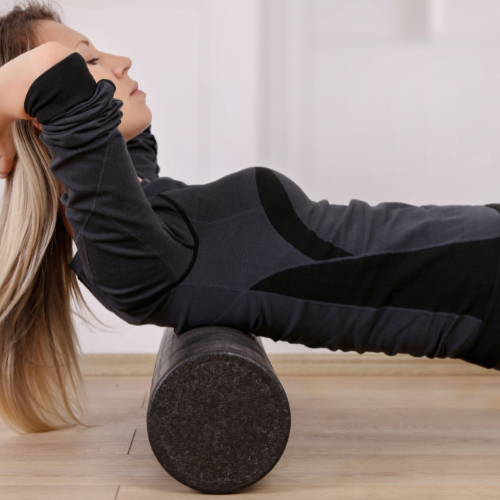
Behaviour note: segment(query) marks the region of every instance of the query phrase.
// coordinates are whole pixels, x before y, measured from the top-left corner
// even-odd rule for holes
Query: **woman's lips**
[[[136,82],[135,81],[132,89],[132,93],[131,91],[130,95],[135,95],[140,94],[145,95],[145,91],[144,93],[143,91],[138,89],[138,83]]]

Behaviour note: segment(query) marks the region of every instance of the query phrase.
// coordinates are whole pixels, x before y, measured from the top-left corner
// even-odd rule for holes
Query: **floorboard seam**
[[[144,398],[141,405],[141,409],[143,409],[148,395],[149,393],[149,391],[146,391]]]
[[[128,450],[127,455],[129,455],[132,447],[137,430],[138,429],[135,429],[133,434],[131,442]]]

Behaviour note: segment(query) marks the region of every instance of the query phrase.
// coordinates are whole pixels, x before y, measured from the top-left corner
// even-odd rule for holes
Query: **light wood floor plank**
[[[322,485],[327,486],[357,486],[362,484],[367,488],[374,486],[417,486],[478,487],[491,487],[500,488],[500,457],[488,455],[455,456],[444,453],[434,455],[422,454],[406,455],[378,454],[331,454],[327,450],[322,453],[311,450],[299,450],[287,449],[280,462],[262,482],[273,484],[304,486]],[[42,460],[38,457],[0,461],[0,481],[2,486],[71,486],[90,483],[94,486],[148,486],[161,486],[169,490],[176,482],[161,469],[151,454],[120,457],[98,457],[94,460],[76,458],[71,456],[63,459],[50,456]]]
[[[368,375],[372,376],[385,375],[397,376],[402,375],[445,375],[464,376],[479,375],[500,376],[500,371],[490,370],[456,359],[439,359],[417,358],[403,354],[389,356],[379,353],[366,353],[361,355],[356,353],[313,353],[287,354],[277,353],[268,355],[274,369],[279,376],[286,375]],[[151,376],[153,372],[157,354],[84,354],[82,368],[85,374],[98,376],[107,375],[142,375]]]
[[[406,486],[400,487],[375,487],[368,489],[362,486],[354,487],[308,485],[307,487],[265,484],[261,482],[240,493],[241,497],[250,500],[264,499],[269,500],[303,500],[307,499],[322,500],[421,500],[468,500],[480,498],[484,500],[498,500],[499,493],[497,488],[482,488],[479,498],[477,488],[431,487]],[[183,499],[188,500],[201,499],[200,495],[192,491],[185,491],[180,488],[169,492],[159,487],[122,487],[116,500],[162,500]],[[227,495],[211,495],[210,498],[217,499],[227,499]]]
[[[283,376],[281,380],[289,398],[292,411],[292,426],[289,444],[280,462],[262,481],[242,492],[245,498],[287,500],[310,498],[319,499],[456,499],[460,500],[497,498],[500,494],[500,378],[485,376],[457,377],[383,376],[373,377],[351,376]],[[144,499],[151,500],[200,498],[200,494],[178,483],[163,470],[152,453],[147,437],[145,400],[150,384],[150,377],[94,377],[89,380],[89,396],[95,428],[74,427],[51,433],[19,436],[0,424],[0,498],[4,500],[35,499],[113,500],[119,486],[117,500]]]
[[[54,432],[20,436],[14,433],[0,440],[0,454],[10,457],[19,456],[23,457],[27,455],[42,457],[49,455],[58,457],[65,456],[84,456],[90,459],[97,456],[122,455],[127,453],[132,436],[135,429],[125,426],[97,426],[93,428],[85,428],[75,427]]]
[[[95,487],[82,484],[74,486],[52,486],[48,487],[42,486],[0,486],[0,498],[3,500],[116,500],[118,487]]]

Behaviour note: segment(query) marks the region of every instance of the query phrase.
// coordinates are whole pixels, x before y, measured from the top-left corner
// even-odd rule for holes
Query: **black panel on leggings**
[[[251,290],[269,292],[306,300],[377,308],[388,307],[410,308],[436,312],[446,312],[472,316],[482,320],[484,316],[494,287],[498,256],[500,249],[500,238],[439,246],[416,251],[376,255],[297,267],[274,274],[255,284]],[[437,288],[441,293],[435,294]]]

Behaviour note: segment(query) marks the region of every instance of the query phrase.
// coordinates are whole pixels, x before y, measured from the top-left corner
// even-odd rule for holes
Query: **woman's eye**
[[[89,61],[86,62],[89,64],[90,64],[94,65],[97,60],[98,62],[99,58],[94,58]]]

